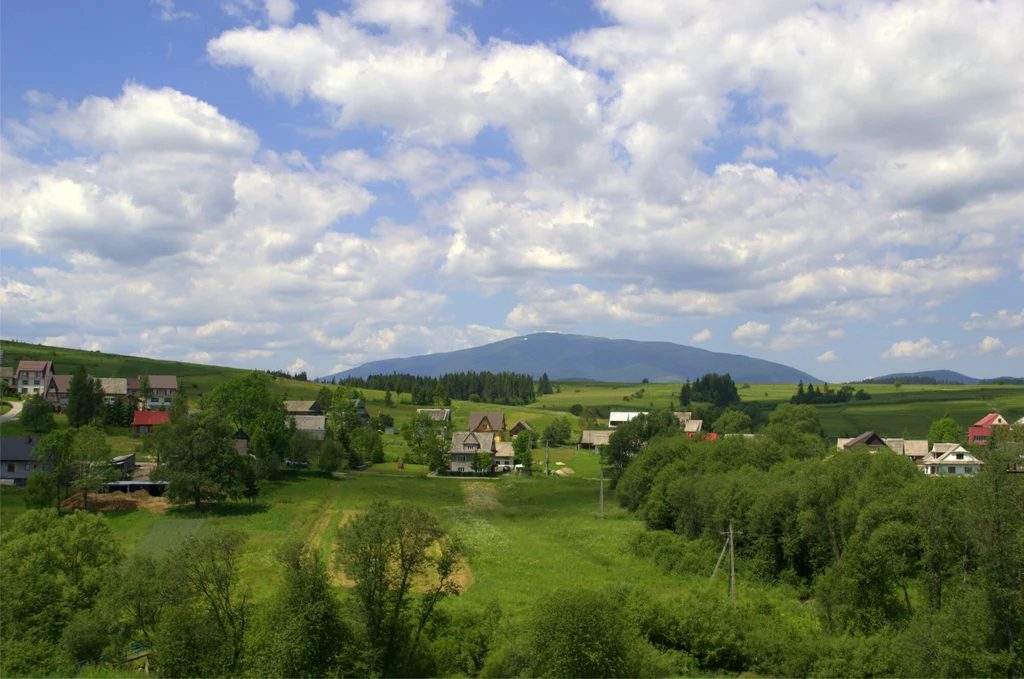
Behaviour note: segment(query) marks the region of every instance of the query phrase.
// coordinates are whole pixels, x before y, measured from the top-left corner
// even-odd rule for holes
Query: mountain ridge
[[[378,374],[400,373],[427,376],[469,371],[510,371],[530,374],[537,378],[545,372],[555,380],[584,379],[593,381],[638,383],[647,378],[651,382],[681,382],[688,378],[692,380],[711,372],[730,373],[736,382],[773,383],[822,382],[810,374],[782,364],[737,354],[721,353],[669,342],[625,340],[557,333],[534,333],[467,349],[417,356],[374,361],[340,372],[319,377],[321,381]]]

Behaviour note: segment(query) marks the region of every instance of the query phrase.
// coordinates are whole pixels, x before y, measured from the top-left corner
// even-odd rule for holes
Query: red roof
[[[151,426],[169,422],[169,412],[163,411],[135,411],[132,425]]]
[[[981,427],[992,426],[993,422],[1002,416],[998,413],[992,413],[975,423],[975,427]]]

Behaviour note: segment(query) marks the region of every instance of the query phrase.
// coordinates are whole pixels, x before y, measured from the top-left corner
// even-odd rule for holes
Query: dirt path
[[[12,407],[6,414],[0,415],[0,424],[9,422],[20,414],[24,403],[20,401],[9,401]]]
[[[497,489],[493,484],[481,484],[473,482],[461,482],[460,487],[463,494],[466,506],[475,510],[494,510],[502,507],[499,497]]]

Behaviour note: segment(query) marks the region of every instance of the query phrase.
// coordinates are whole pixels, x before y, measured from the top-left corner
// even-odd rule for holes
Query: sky
[[[1024,3],[983,0],[572,1],[568,0],[60,0],[44,3],[2,3],[0,29],[0,336],[11,339],[203,363],[327,374],[377,359],[454,350],[539,331],[667,341],[778,361],[832,382],[946,367],[977,378],[1024,373]]]

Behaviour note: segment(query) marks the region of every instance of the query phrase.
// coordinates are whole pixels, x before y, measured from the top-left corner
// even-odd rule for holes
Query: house
[[[428,414],[434,421],[446,423],[451,421],[451,413],[450,409],[438,409],[420,408],[416,410],[417,414]]]
[[[14,368],[4,366],[0,366],[0,383],[10,387],[15,387],[15,372]]]
[[[455,432],[452,436],[452,442],[450,450],[450,471],[457,472],[472,472],[474,456],[481,452],[487,452],[492,458],[492,466],[495,449],[495,432],[469,432]]]
[[[680,423],[684,423],[690,420],[692,416],[691,412],[674,412],[673,415],[678,419]]]
[[[61,408],[66,408],[68,404],[68,395],[71,378],[71,375],[61,375],[51,374],[49,378],[43,395],[45,400],[55,406]]]
[[[135,411],[133,415],[133,420],[129,430],[134,434],[142,434],[149,433],[156,426],[170,422],[170,414],[165,411]]]
[[[630,421],[640,415],[647,415],[647,412],[622,412],[614,411],[609,413],[608,428],[613,429],[619,425]]]
[[[968,428],[968,443],[979,445],[987,445],[987,441],[992,435],[994,428],[998,426],[1009,426],[1008,422],[1003,416],[998,413],[991,413],[977,422],[972,426]]]
[[[44,393],[50,376],[53,374],[53,361],[30,361],[24,360],[19,362],[15,372],[16,387],[19,393],[32,395]]]
[[[532,436],[536,434],[535,430],[525,421],[519,421],[514,425],[510,431],[510,436],[514,439],[519,433],[526,432]]]
[[[152,375],[148,376],[151,393],[145,405],[150,408],[168,408],[171,404],[172,400],[178,389],[177,377],[172,375]]]
[[[33,435],[11,436],[0,437],[0,483],[11,485],[24,486],[28,478],[38,469],[45,471],[51,471],[50,467],[41,461],[36,450],[40,437]]]
[[[578,446],[581,449],[592,449],[600,446],[604,446],[608,444],[613,431],[609,430],[583,430],[581,440]]]
[[[238,429],[233,437],[233,443],[238,455],[247,455],[250,442],[250,437],[244,430]]]
[[[471,412],[468,427],[468,432],[493,432],[499,434],[505,431],[504,412]]]
[[[353,404],[356,410],[360,413],[361,421],[361,426],[365,427],[369,425],[371,417],[368,411],[362,401],[358,399],[354,399]]]
[[[929,475],[971,475],[980,471],[984,463],[975,457],[961,445],[956,443],[936,443],[924,461],[923,466],[924,472]]]
[[[299,415],[294,417],[296,428],[298,430],[304,431],[316,440],[324,440],[326,433],[326,416],[320,415]]]
[[[140,382],[140,378],[136,377],[130,377],[126,379],[126,390],[129,397],[135,398],[139,390]]]
[[[493,468],[498,471],[509,472],[513,470],[515,464],[514,460],[515,454],[512,442],[496,442],[493,457]]]
[[[94,378],[99,380],[100,386],[104,393],[104,403],[113,403],[120,400],[124,400],[128,398],[128,393],[127,378]]]
[[[884,439],[883,439],[873,431],[868,431],[855,438],[841,439],[837,439],[837,448],[843,450],[852,450],[859,446],[864,446],[870,449],[874,452],[888,447]]]
[[[884,443],[897,454],[909,457],[919,466],[923,464],[925,459],[929,453],[928,440],[908,440],[900,438],[885,438]]]
[[[690,438],[694,438],[702,432],[703,428],[703,420],[695,420],[689,419],[682,422],[684,431]]]
[[[287,400],[283,402],[286,412],[292,415],[299,416],[318,416],[323,415],[322,409],[316,401],[309,401]]]

